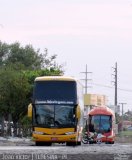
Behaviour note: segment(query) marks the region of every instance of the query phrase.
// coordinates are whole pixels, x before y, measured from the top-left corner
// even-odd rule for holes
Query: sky
[[[132,67],[132,0],[36,0],[0,0],[0,40],[3,42],[10,43],[19,42],[23,45],[31,44],[35,49],[40,48],[42,53],[46,47],[49,55],[57,54],[57,59],[58,64],[62,64],[66,75],[78,78],[84,85],[84,81],[80,79],[85,79],[85,74],[80,72],[86,72],[86,64],[87,66],[87,72],[93,72],[88,74],[88,84],[92,88],[88,88],[88,93],[106,95],[108,99],[108,104],[114,105],[114,85],[112,81],[114,81],[114,72],[115,64],[117,61],[118,91],[118,103],[125,103],[124,108],[125,112],[128,109],[132,110],[132,73],[131,75]]]

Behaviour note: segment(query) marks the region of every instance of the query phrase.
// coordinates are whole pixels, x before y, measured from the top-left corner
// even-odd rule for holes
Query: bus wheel
[[[50,142],[36,142],[36,146],[51,146],[52,143]]]
[[[51,146],[52,143],[50,142],[43,142],[43,145],[46,146]]]
[[[114,141],[112,141],[111,144],[114,144]]]
[[[43,146],[43,143],[41,142],[35,142],[36,146]]]
[[[114,141],[110,142],[106,142],[106,144],[114,144]]]
[[[77,145],[81,145],[81,142],[79,141],[78,140]]]
[[[66,146],[76,146],[78,144],[75,142],[66,142]]]

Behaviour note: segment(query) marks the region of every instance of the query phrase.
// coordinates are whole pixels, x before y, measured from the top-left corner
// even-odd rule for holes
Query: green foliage
[[[42,52],[41,54],[40,49],[35,50],[32,45],[21,46],[20,43],[16,42],[17,43],[10,44],[2,43],[0,40],[0,66],[11,66],[15,68],[13,69],[19,70],[23,69],[24,70],[34,70],[49,69],[62,70],[63,65],[58,65],[55,60],[56,60],[57,55],[48,56],[47,48],[44,52]]]
[[[129,110],[124,114],[123,119],[128,121],[132,121],[132,111]]]
[[[2,43],[0,40],[0,66],[4,65],[3,64],[4,58],[5,58],[8,51],[8,45],[6,43]]]
[[[23,116],[27,114],[27,107],[31,100],[30,99],[32,94],[32,90],[34,82],[34,79],[39,76],[44,76],[59,75],[63,74],[62,67],[62,66],[57,65],[56,60],[55,62],[56,56],[57,55],[53,55],[49,57],[47,51],[47,49],[45,53],[40,53],[39,49],[36,51],[31,45],[27,45],[24,47],[21,46],[20,43],[14,43],[9,45],[0,41],[0,94],[0,112],[5,116],[3,117],[8,117],[9,113],[12,115],[12,119],[15,123],[19,121]]]
[[[32,123],[32,122],[30,118],[26,115],[21,119],[21,124],[25,126],[29,126],[30,125],[31,127]]]
[[[125,136],[131,136],[132,138],[132,131],[129,131],[125,130],[127,131],[122,131],[120,134],[120,135]]]
[[[25,137],[29,136],[27,137],[31,137],[32,129],[32,122],[30,118],[26,115],[21,119],[21,123],[23,132],[23,136]]]
[[[29,83],[32,84],[33,84],[35,78],[39,76],[53,76],[62,75],[63,74],[62,71],[61,71],[58,69],[43,69],[41,70],[32,70],[34,71],[27,70],[23,72],[28,79]]]
[[[115,117],[117,125],[121,120],[121,116],[117,113],[115,113]]]
[[[0,75],[1,79],[0,84],[0,108],[1,112],[2,112],[6,115],[8,115],[8,113],[11,113],[14,120],[18,120],[20,114],[25,112],[26,110],[26,105],[28,104],[28,100],[27,98],[30,92],[30,85],[27,78],[22,72],[18,72],[14,70],[7,68],[6,69],[0,70]]]
[[[31,45],[26,45],[25,47],[21,47],[20,44],[21,43],[16,43],[9,45],[5,44],[9,47],[6,47],[6,53],[5,51],[2,55],[2,61],[3,63],[1,64],[8,65],[15,64],[20,65],[24,65],[22,66],[26,69],[41,69],[41,65],[43,61],[42,62],[42,58],[37,51],[35,51]]]

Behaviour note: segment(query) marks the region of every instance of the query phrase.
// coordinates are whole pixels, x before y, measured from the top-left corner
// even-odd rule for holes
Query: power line
[[[132,92],[132,90],[126,89],[117,88],[120,90],[128,92]]]
[[[105,85],[97,83],[91,83],[94,85],[103,87],[113,89],[115,87],[111,86]],[[119,90],[128,92],[132,92],[132,90],[130,89],[116,88]]]
[[[97,83],[93,83],[93,85],[104,87],[109,88],[115,88],[111,86],[110,86]]]

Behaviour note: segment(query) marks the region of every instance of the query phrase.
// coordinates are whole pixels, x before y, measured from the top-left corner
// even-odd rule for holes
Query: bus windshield
[[[42,103],[49,104],[77,104],[76,82],[74,81],[54,81],[50,80],[52,81],[36,81],[35,83],[33,95],[33,99],[35,103],[42,101]]]
[[[63,127],[74,127],[75,125],[75,106],[73,105],[48,105],[42,104],[38,104],[34,106],[34,122],[35,126],[39,126],[51,128],[58,127],[56,128]]]
[[[113,118],[109,115],[93,115],[95,116],[91,116],[90,120],[91,119],[90,121],[92,121],[89,123],[93,124],[95,132],[99,132],[97,133],[101,132],[102,134],[102,132],[106,133],[110,131],[111,129],[112,123],[111,118]]]

